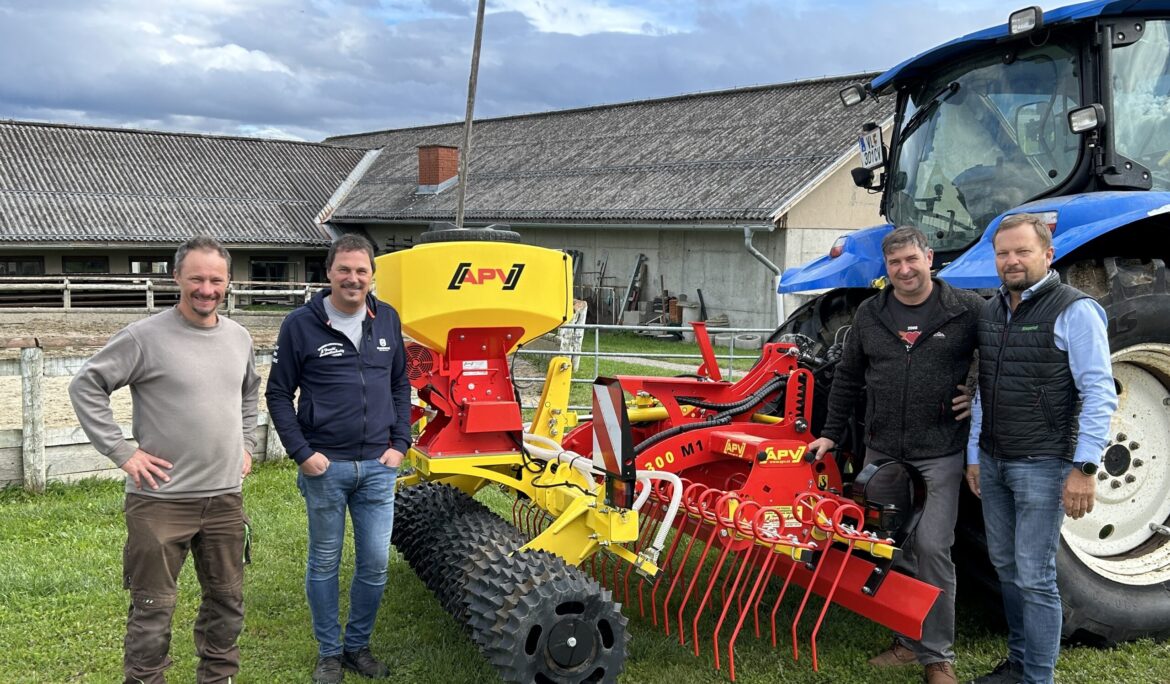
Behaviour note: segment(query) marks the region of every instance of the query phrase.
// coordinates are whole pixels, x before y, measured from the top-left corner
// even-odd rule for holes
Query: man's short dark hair
[[[215,252],[225,260],[230,279],[231,269],[231,256],[227,249],[216,239],[207,235],[200,235],[190,238],[179,246],[175,254],[173,272],[178,273],[187,254],[192,251],[200,251]]]
[[[1053,245],[1052,233],[1046,222],[1040,217],[1034,214],[1026,213],[1021,213],[1005,217],[998,226],[993,237],[993,247],[995,239],[1001,231],[1023,225],[1029,225],[1040,239],[1042,249],[1046,250]]]
[[[326,273],[330,270],[338,252],[344,252],[363,251],[367,253],[371,266],[371,272],[376,271],[374,248],[370,241],[361,235],[354,233],[346,233],[335,239],[331,245],[326,257],[325,264]]]
[[[881,244],[883,256],[908,246],[914,246],[918,248],[925,254],[930,250],[926,237],[921,231],[912,226],[899,226],[885,236]]]

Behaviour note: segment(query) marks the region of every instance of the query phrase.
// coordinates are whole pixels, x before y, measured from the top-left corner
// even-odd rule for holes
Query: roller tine
[[[666,634],[670,635],[669,626],[669,602],[690,559],[692,550],[699,536],[700,529],[702,528],[702,519],[701,514],[696,519],[694,529],[690,535],[689,540],[683,553],[682,560],[677,566],[672,578],[670,586],[665,596],[663,604],[663,609],[664,629]],[[680,621],[679,625],[680,637],[681,635],[682,627]]]
[[[652,494],[643,509],[647,513],[639,516],[639,525],[640,529],[639,536],[634,549],[635,554],[645,550],[653,538],[653,517],[650,512],[657,509]],[[622,578],[622,604],[628,604],[630,599],[629,584],[629,578],[635,566],[629,563]],[[617,581],[615,576],[615,586]]]

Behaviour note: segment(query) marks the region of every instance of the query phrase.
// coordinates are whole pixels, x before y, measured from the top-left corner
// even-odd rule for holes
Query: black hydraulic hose
[[[729,408],[703,421],[676,426],[655,434],[638,444],[635,448],[635,454],[639,454],[651,446],[663,440],[686,432],[730,423],[733,417],[742,413],[761,402],[770,394],[774,392],[787,382],[788,376],[782,375],[775,378],[755,392],[742,400],[728,404]]]
[[[716,403],[706,402],[696,397],[687,397],[679,396],[674,399],[680,404],[688,405],[707,410],[721,411],[732,410],[742,407],[744,403],[753,400],[753,395],[733,402]],[[786,382],[790,376],[786,374],[777,377],[768,384],[770,385],[777,382]]]

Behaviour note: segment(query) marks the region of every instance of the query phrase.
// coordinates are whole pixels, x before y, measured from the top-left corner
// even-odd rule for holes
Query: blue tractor
[[[858,304],[884,282],[880,239],[897,224],[921,228],[932,244],[938,276],[957,286],[989,292],[998,286],[991,236],[1003,217],[1023,212],[1041,215],[1054,231],[1055,267],[1069,283],[1094,296],[1108,312],[1113,369],[1120,400],[1099,477],[1096,506],[1090,516],[1065,523],[1057,562],[1067,637],[1104,644],[1170,633],[1170,294],[1165,263],[1170,254],[1170,1],[1092,1],[1043,12],[1034,6],[1011,14],[1008,23],[955,39],[908,60],[866,83],[842,90],[843,103],[864,110],[876,98],[896,98],[896,112],[884,142],[882,121],[864,125],[859,136],[863,167],[852,171],[856,184],[882,194],[881,211],[888,223],[843,236],[826,256],[783,272],[780,293],[819,293],[790,316],[773,337],[801,341],[812,355],[831,360]],[[987,565],[977,499],[964,501],[955,553],[961,566]]]

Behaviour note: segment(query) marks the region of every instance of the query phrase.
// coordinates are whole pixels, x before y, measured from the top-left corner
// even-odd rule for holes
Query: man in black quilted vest
[[[981,496],[989,554],[998,574],[1009,631],[1008,656],[994,671],[973,681],[979,684],[1052,683],[1061,633],[1062,609],[1056,581],[1056,554],[1064,515],[1077,519],[1092,511],[1095,494],[1095,473],[1108,439],[1110,418],[1118,403],[1112,375],[1104,309],[1084,293],[1060,282],[1058,274],[1050,268],[1054,254],[1051,231],[1041,217],[1021,213],[1003,219],[993,237],[997,270],[1004,285],[986,304],[979,319],[979,381],[968,448],[968,484]]]

